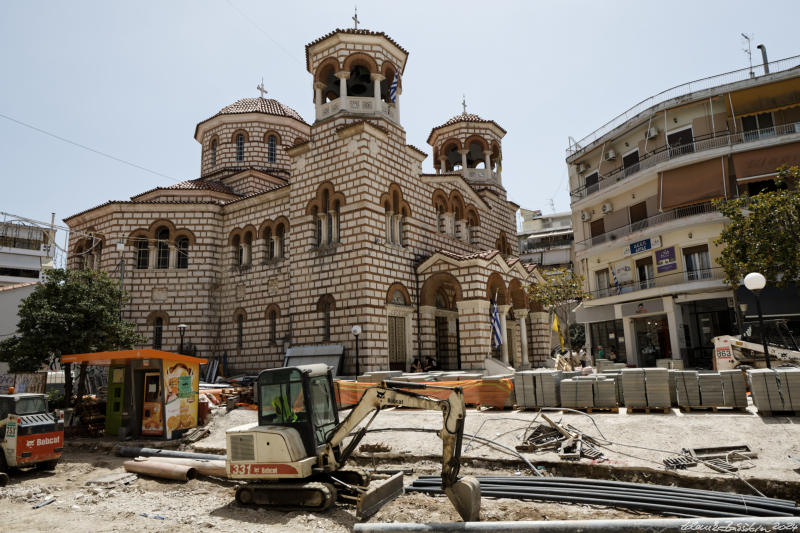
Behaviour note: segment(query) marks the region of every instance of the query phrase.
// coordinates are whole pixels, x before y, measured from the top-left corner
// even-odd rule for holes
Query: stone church
[[[357,351],[360,370],[408,369],[415,358],[435,357],[442,369],[480,368],[489,354],[520,368],[536,365],[548,354],[547,314],[531,305],[523,289],[540,275],[517,258],[515,213],[519,206],[509,200],[502,184],[502,139],[506,132],[498,123],[464,112],[431,129],[428,139],[433,155],[433,172],[422,171],[426,152],[407,143],[401,120],[401,92],[391,87],[404,71],[409,53],[385,33],[359,29],[336,30],[306,45],[306,62],[313,86],[315,117],[311,125],[294,110],[271,98],[243,98],[196,125],[195,138],[203,148],[199,178],[146,191],[126,201],[111,201],[66,218],[70,233],[68,268],[100,268],[121,279],[131,298],[123,313],[148,340],[145,346],[177,351],[181,342],[177,325],[186,325],[184,341],[203,357],[225,355],[231,371],[250,372],[281,365],[289,348],[306,347],[343,354],[340,373],[354,375]],[[495,350],[491,342],[490,308],[496,297],[505,341]],[[355,324],[362,328],[357,342],[350,330]]]

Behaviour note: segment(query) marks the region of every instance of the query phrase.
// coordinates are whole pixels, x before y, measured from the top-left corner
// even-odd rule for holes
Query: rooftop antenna
[[[358,20],[357,11],[357,4],[354,9],[354,15],[352,18],[352,19],[354,22],[354,29],[358,30],[358,25],[360,21]]]
[[[465,94],[462,94],[462,103],[463,113],[461,114],[465,115],[467,114],[466,112],[467,106],[465,98]]]
[[[747,48],[742,50],[748,55],[749,63],[749,74],[751,78],[755,77],[752,67],[752,57],[751,46],[752,34],[741,33],[741,35],[745,40],[747,44]]]
[[[556,213],[556,211],[553,198],[549,198],[551,199],[548,199],[551,209],[554,214]]]
[[[264,87],[263,76],[261,82],[257,87],[257,90],[261,93],[260,98],[263,99],[264,99],[264,95],[269,91],[266,91]]]

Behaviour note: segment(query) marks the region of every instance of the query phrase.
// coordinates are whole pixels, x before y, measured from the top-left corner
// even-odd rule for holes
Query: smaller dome
[[[245,98],[241,99],[236,102],[221,109],[215,116],[235,114],[254,113],[262,113],[270,115],[289,117],[305,123],[304,119],[293,109],[285,105],[274,99],[257,98]]]
[[[434,128],[437,129],[461,122],[492,122],[483,119],[479,116],[475,114],[469,113],[462,113],[451,118],[441,125]]]

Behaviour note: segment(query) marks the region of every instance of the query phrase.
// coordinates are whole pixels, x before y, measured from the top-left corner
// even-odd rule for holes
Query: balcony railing
[[[614,241],[618,239],[649,227],[653,227],[674,220],[709,213],[713,213],[717,211],[716,207],[710,203],[703,203],[673,209],[645,219],[614,229],[600,235],[581,241],[575,243],[575,252],[581,251],[606,242]]]
[[[637,173],[642,170],[652,168],[660,163],[693,153],[702,152],[723,147],[736,145],[773,137],[795,134],[800,133],[800,122],[791,123],[778,125],[751,131],[694,137],[691,142],[675,146],[662,146],[643,155],[638,162],[627,167],[620,167],[600,176],[597,183],[582,186],[570,192],[573,202],[604,189]]]
[[[387,115],[394,120],[398,120],[396,105],[377,100],[373,97],[360,97],[348,96],[345,98],[338,98],[317,106],[316,115],[317,120],[323,119],[333,115],[344,108],[348,113],[358,114],[373,115],[377,113],[382,113]]]
[[[496,175],[497,174],[490,169],[480,168],[465,168],[463,175],[464,179],[468,181],[483,181],[496,182],[497,180]]]
[[[656,105],[671,99],[679,100],[681,97],[700,90],[708,89],[722,85],[752,78],[751,72],[761,75],[765,74],[763,65],[758,65],[751,68],[745,68],[696,80],[673,87],[648,98],[636,104],[583,138],[570,145],[566,151],[568,157],[579,152],[607,133],[646,110]],[[769,73],[776,73],[792,69],[800,65],[800,55],[769,62]]]
[[[664,287],[704,281],[721,280],[724,278],[724,270],[720,267],[680,271],[678,271],[660,274],[648,279],[639,280],[621,284],[618,286],[611,286],[589,291],[593,299],[609,297],[643,290],[658,287]]]

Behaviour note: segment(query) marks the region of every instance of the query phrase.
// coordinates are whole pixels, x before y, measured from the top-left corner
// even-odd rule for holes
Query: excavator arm
[[[460,387],[440,387],[427,384],[385,381],[381,385],[367,389],[358,403],[330,435],[326,444],[326,453],[336,461],[337,469],[343,466],[365,434],[370,424],[380,410],[387,407],[400,406],[442,411],[444,424],[438,434],[443,443],[442,462],[442,486],[454,506],[465,521],[478,521],[480,508],[480,487],[478,481],[473,477],[458,478],[465,415],[466,411],[463,393]],[[451,391],[447,399],[441,399],[414,393],[404,389],[443,389]],[[364,427],[360,428],[342,452],[335,454],[345,438],[371,413],[373,418]]]

